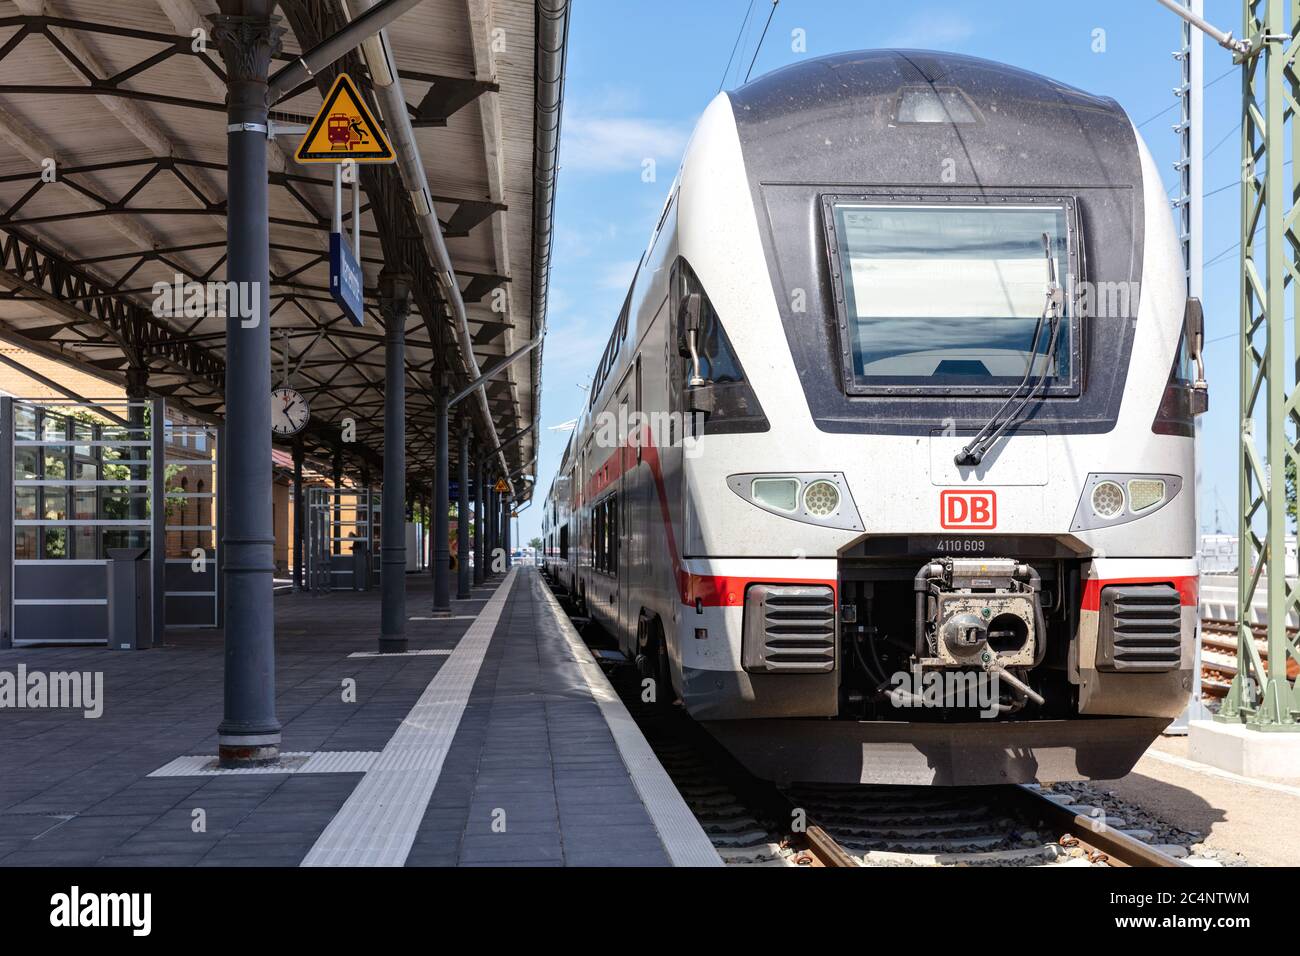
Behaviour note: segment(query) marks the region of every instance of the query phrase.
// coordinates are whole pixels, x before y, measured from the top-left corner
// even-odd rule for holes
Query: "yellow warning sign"
[[[376,163],[390,163],[395,161],[393,150],[353,83],[346,74],[339,73],[295,153],[295,160],[300,163],[340,163],[348,161]]]
[[[495,492],[500,493],[506,493],[509,491],[509,487],[505,480],[499,478],[494,487]]]

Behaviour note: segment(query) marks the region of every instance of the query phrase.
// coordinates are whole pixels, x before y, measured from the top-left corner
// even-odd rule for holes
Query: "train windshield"
[[[844,310],[841,316],[855,383],[861,391],[1000,391],[1014,388],[1025,376],[1032,354],[1034,378],[1046,371],[1047,388],[1071,381],[1072,316],[1067,295],[1054,356],[1047,355],[1051,323],[1038,321],[1044,310],[1048,279],[1042,236],[1049,236],[1058,274],[1067,288],[1070,275],[1067,208],[1063,205],[977,206],[836,203],[832,209],[838,243]]]

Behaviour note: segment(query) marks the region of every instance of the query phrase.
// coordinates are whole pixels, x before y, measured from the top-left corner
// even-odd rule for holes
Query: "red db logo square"
[[[945,529],[995,529],[997,522],[996,492],[991,491],[949,491],[940,492],[940,526]]]

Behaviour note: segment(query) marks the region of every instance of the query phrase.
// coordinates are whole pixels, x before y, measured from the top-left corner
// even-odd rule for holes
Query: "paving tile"
[[[221,711],[223,646],[220,630],[169,632],[166,647],[126,656],[94,647],[23,648],[0,651],[0,667],[102,670],[109,709],[101,722],[58,711],[0,711],[0,865],[296,866],[356,786],[361,774],[238,775],[150,778],[147,774],[179,756],[215,753]],[[487,865],[660,865],[663,850],[596,704],[571,677],[568,648],[526,575],[521,575],[505,606],[407,861],[410,866]],[[353,651],[372,649],[380,604],[377,592],[277,596],[277,700],[286,750],[381,750],[448,657],[348,658]],[[469,621],[410,621],[411,646],[453,649]],[[411,607],[427,605],[431,583],[425,575],[406,579]],[[346,676],[358,681],[358,702],[342,702],[339,683]],[[461,608],[482,608],[493,591],[484,589]],[[493,810],[505,810],[506,832],[492,832]],[[192,832],[194,809],[205,811],[206,833]]]

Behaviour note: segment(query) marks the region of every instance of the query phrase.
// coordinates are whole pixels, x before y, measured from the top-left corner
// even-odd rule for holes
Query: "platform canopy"
[[[224,317],[156,307],[158,283],[223,281],[226,246],[226,74],[207,17],[220,11],[215,0],[6,0],[0,8],[0,339],[127,386],[147,369],[147,389],[214,421],[223,417]],[[419,480],[433,469],[433,394],[442,381],[454,393],[474,374],[533,339],[544,326],[558,91],[565,49],[538,43],[545,0],[424,0],[387,29],[419,154],[468,320],[463,331],[451,292],[418,228],[419,199],[408,192],[395,165],[364,168],[361,220],[366,317],[360,329],[348,321],[329,293],[329,234],[332,227],[332,167],[295,165],[296,133],[269,140],[273,383],[280,386],[287,361],[290,385],[308,397],[313,415],[304,434],[309,455],[335,452],[344,418],[356,421],[356,442],[341,446],[349,465],[378,469],[383,440],[384,332],[377,299],[379,272],[385,267],[411,276],[413,299],[406,345],[408,474]],[[540,347],[498,374],[485,391],[492,429],[475,395],[462,402],[452,420],[452,450],[468,420],[478,454],[529,429],[502,450],[520,500],[531,492],[518,476],[534,472]],[[272,74],[364,12],[364,0],[285,0],[276,11],[286,32]],[[383,114],[367,67],[355,51],[272,102],[272,122],[291,127],[309,122],[339,69],[347,72],[378,116]],[[473,364],[461,344],[472,340]]]

